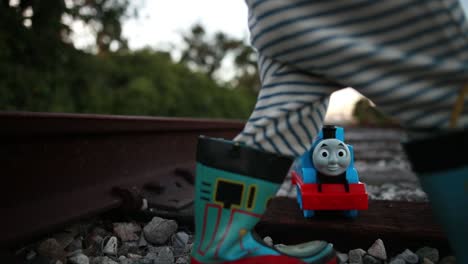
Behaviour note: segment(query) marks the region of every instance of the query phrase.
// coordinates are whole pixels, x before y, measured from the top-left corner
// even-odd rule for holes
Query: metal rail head
[[[140,200],[132,192],[132,188],[143,191],[145,185],[176,175],[184,177],[182,172],[173,173],[176,168],[182,168],[190,163],[195,164],[195,152],[198,136],[207,135],[215,137],[232,138],[242,130],[244,123],[236,121],[200,119],[163,118],[128,116],[34,113],[0,113],[0,172],[2,179],[0,186],[0,205],[2,209],[2,216],[0,220],[0,246],[12,245],[49,231],[85,216],[99,213],[122,205],[122,201],[126,200],[125,209],[138,208]],[[127,188],[125,199],[116,195],[114,187]],[[155,202],[164,197],[154,195]]]

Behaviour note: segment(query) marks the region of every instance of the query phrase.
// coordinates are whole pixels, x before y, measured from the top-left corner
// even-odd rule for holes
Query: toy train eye
[[[341,157],[345,157],[346,156],[346,152],[342,150],[341,150],[338,152],[338,156]]]
[[[325,158],[328,157],[328,153],[329,155],[328,151],[324,150],[321,150],[319,154],[320,156]]]

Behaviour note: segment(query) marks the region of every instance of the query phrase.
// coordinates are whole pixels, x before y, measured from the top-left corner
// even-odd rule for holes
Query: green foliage
[[[89,0],[85,1],[81,0],[71,0],[64,12],[71,17],[75,21],[81,21],[83,22],[92,28],[96,35],[96,48],[99,53],[107,53],[111,51],[111,44],[114,44],[121,49],[127,48],[127,42],[122,36],[122,27],[121,23],[122,19],[135,16],[138,16],[138,11],[137,6],[131,6],[130,3],[136,1],[124,0]]]
[[[248,117],[254,103],[254,98],[247,96],[240,91],[222,87],[202,73],[194,73],[184,65],[173,63],[168,54],[149,50],[140,51],[111,53],[107,56],[98,56],[77,52],[65,63],[52,73],[43,71],[39,69],[23,67],[15,70],[19,74],[6,75],[0,81],[0,106],[2,110],[17,110],[51,112],[67,112],[136,115],[169,116],[235,118],[243,119]],[[21,78],[16,77],[21,73]]]
[[[191,27],[188,33],[184,33],[183,36],[185,47],[182,51],[180,62],[194,69],[207,74],[211,79],[215,79],[215,74],[220,71],[221,66],[224,60],[228,58],[232,58],[236,69],[234,78],[229,83],[237,89],[242,90],[251,96],[256,96],[260,87],[260,82],[258,74],[257,59],[256,53],[251,46],[247,45],[244,41],[232,38],[220,32],[217,33],[213,36],[208,37],[202,25],[196,24]]]
[[[185,45],[180,59],[176,64],[168,54],[152,50],[129,51],[122,35],[122,20],[137,15],[138,6],[132,0],[18,0],[16,5],[10,5],[16,1],[0,0],[0,84],[0,111],[26,111],[168,116],[232,118],[247,118],[254,106],[260,85],[255,51],[243,41],[219,33],[209,36],[201,25],[194,25],[183,37]],[[356,104],[353,115],[357,123],[382,125],[394,123],[391,119],[380,112],[366,98]],[[92,29],[96,40],[91,54],[75,49],[71,39],[71,23],[79,21]],[[236,70],[233,79],[224,84],[216,78],[225,59],[233,59]]]
[[[195,73],[188,69],[185,65],[173,63],[167,54],[148,50],[142,50],[129,54],[114,54],[106,58],[110,64],[118,67],[113,75],[115,79],[115,88],[114,111],[119,114],[137,114],[171,116],[215,117],[224,118],[246,118],[253,107],[254,100],[248,100],[241,92],[220,86],[203,73]]]
[[[188,64],[207,74],[210,78],[214,78],[214,74],[220,67],[223,60],[229,53],[237,50],[242,47],[243,43],[242,41],[230,38],[220,31],[211,39],[207,36],[203,27],[196,23],[191,29],[189,33],[184,34],[183,38],[186,47],[182,52],[180,62]]]
[[[186,63],[175,63],[167,53],[150,50],[128,51],[125,47],[125,41],[121,36],[121,21],[126,15],[129,4],[129,0],[96,0],[92,1],[66,0],[45,1],[35,0],[21,0],[17,6],[10,6],[9,1],[2,0],[0,7],[0,24],[5,26],[0,29],[0,111],[30,111],[138,115],[230,118],[246,119],[255,104],[255,96],[244,89],[233,89],[231,84],[218,84],[208,72],[190,70]],[[70,28],[63,21],[63,16],[84,22],[95,29],[96,38],[95,49],[97,54],[90,54],[76,49],[70,41]],[[112,43],[117,43],[120,48],[115,52],[110,48]],[[33,10],[33,16],[25,10]]]
[[[138,15],[137,6],[130,4],[130,0],[45,0],[18,0],[18,5],[10,5],[10,0],[1,0],[0,13],[0,19],[3,33],[18,33],[18,31],[23,31],[20,37],[35,41],[27,44],[31,45],[44,44],[53,45],[63,42],[71,44],[70,34],[72,33],[70,26],[72,22],[82,22],[90,28],[95,34],[95,45],[98,52],[103,53],[109,52],[112,43],[115,47],[126,48],[126,40],[122,38],[122,32],[121,21],[125,18],[136,16]]]

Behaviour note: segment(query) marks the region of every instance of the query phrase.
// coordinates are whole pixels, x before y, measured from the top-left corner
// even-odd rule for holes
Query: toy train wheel
[[[313,210],[303,210],[303,214],[305,218],[310,218],[314,217],[315,213],[315,211]]]
[[[346,217],[354,219],[355,218],[358,216],[358,210],[346,210],[348,211],[344,211],[344,214]]]

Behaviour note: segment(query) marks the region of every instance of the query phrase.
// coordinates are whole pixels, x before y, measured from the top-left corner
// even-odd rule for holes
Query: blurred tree
[[[236,68],[233,80],[231,80],[231,86],[242,89],[255,96],[258,92],[260,84],[257,67],[257,57],[255,51],[248,45],[244,41],[226,36],[223,32],[214,33],[214,36],[208,36],[203,26],[199,24],[194,24],[188,32],[183,34],[183,40],[185,45],[179,62],[187,65],[192,68],[207,74],[211,79],[215,80],[215,73],[220,70],[223,63],[226,59],[232,59]]]
[[[257,54],[251,46],[243,44],[240,48],[239,52],[235,58],[234,62],[237,70],[234,80],[234,86],[240,89],[245,91],[252,96],[256,97],[259,91],[261,86],[259,74],[257,64]]]
[[[2,27],[0,31],[0,89],[0,103],[4,109],[28,109],[32,111],[45,110],[48,106],[53,105],[57,108],[70,109],[66,106],[58,107],[57,96],[59,93],[64,97],[78,95],[83,88],[74,90],[63,81],[69,73],[74,71],[77,63],[81,57],[86,55],[74,48],[71,38],[70,22],[81,20],[97,29],[96,34],[100,36],[109,36],[103,40],[97,38],[96,47],[101,52],[105,52],[109,49],[108,40],[123,43],[120,28],[120,22],[125,15],[125,10],[128,6],[128,0],[53,0],[49,1],[39,0],[1,0],[0,11],[0,23]],[[68,17],[69,22],[65,23]]]
[[[53,45],[58,42],[62,42],[71,44],[71,23],[81,22],[92,29],[95,35],[96,45],[98,52],[109,52],[111,44],[121,48],[126,48],[126,41],[122,36],[122,30],[121,23],[123,19],[138,15],[137,6],[132,6],[130,11],[130,0],[51,0],[47,1],[41,0],[1,0],[0,19],[3,25],[7,25],[1,30],[5,32],[16,32],[22,29],[31,29],[24,32],[35,40],[41,40]]]
[[[150,50],[129,51],[126,47],[125,41],[121,35],[121,22],[128,17],[129,0],[9,0],[0,0],[0,93],[0,111],[13,111],[70,112],[83,113],[124,114],[167,116],[238,118],[247,118],[256,100],[242,89],[229,89],[231,85],[215,82],[210,74],[220,66],[215,64],[206,68],[208,72],[194,72],[183,63],[175,63],[167,53]],[[97,54],[84,52],[75,48],[72,42],[71,24],[79,21],[92,28],[96,37],[95,49]],[[234,39],[230,45],[226,39],[231,39],[219,33],[216,42],[227,46],[234,45]],[[231,50],[225,46],[211,55],[218,60],[222,56],[220,50]]]
[[[213,39],[209,40],[204,29],[200,24],[196,24],[189,30],[191,32],[183,34],[183,40],[186,47],[182,52],[180,62],[186,64],[190,67],[196,68],[207,74],[210,78],[214,79],[213,74],[214,76],[215,71],[219,69],[224,58],[230,51],[238,49],[242,45],[242,41],[233,39],[220,32],[216,33]]]
[[[195,73],[189,69],[185,65],[174,63],[168,53],[145,49],[140,51],[112,53],[104,57],[88,57],[85,62],[81,62],[83,72],[73,73],[74,83],[79,83],[88,89],[82,89],[75,97],[79,96],[75,107],[81,112],[135,115],[208,117],[244,119],[248,117],[255,101],[240,91],[232,90],[218,84],[202,73]],[[84,101],[86,104],[77,104]]]
[[[127,48],[127,41],[122,36],[122,19],[132,17],[138,17],[138,6],[132,6],[130,11],[130,0],[70,0],[65,1],[67,4],[66,14],[71,16],[74,22],[81,21],[92,28],[96,36],[96,46],[99,53],[108,53],[110,50],[112,45],[119,48]]]

